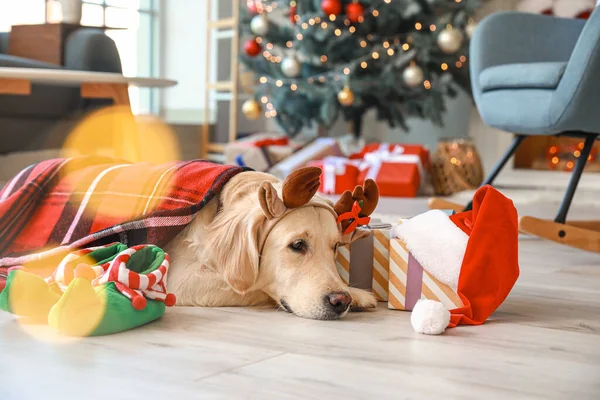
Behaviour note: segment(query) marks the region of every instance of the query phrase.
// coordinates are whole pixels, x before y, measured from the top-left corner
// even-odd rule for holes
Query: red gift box
[[[352,191],[357,184],[357,180],[359,173],[358,162],[350,160],[346,158],[330,156],[321,160],[309,162],[309,165],[319,167],[323,171],[319,192],[326,194],[340,194],[347,190]]]
[[[430,155],[428,149],[421,145],[392,144],[384,143],[372,143],[364,146],[361,152],[354,154],[349,157],[352,159],[363,159],[367,153],[384,152],[389,152],[394,154],[398,153],[403,154],[411,154],[418,155],[421,160],[421,165],[427,170],[429,170],[430,164]]]
[[[421,183],[425,176],[426,171],[425,169],[428,164],[428,151],[421,146],[389,145],[378,145],[377,144],[367,146],[359,168],[358,182],[362,182],[366,179],[372,178],[377,182],[381,196],[392,197],[414,197],[418,194]],[[368,151],[371,149],[376,149],[373,151]]]

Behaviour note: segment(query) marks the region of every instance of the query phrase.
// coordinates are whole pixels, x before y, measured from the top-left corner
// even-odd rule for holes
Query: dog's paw
[[[351,311],[362,311],[368,308],[375,308],[377,304],[377,301],[372,293],[366,291],[361,289],[349,288],[348,290],[352,298]]]

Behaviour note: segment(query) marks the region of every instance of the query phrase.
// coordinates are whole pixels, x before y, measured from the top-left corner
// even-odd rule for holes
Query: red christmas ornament
[[[244,44],[244,50],[247,55],[251,57],[254,57],[260,54],[262,49],[261,48],[260,44],[254,39],[248,39]]]
[[[364,17],[364,7],[359,3],[352,3],[346,6],[346,14],[349,20],[354,23],[361,22],[361,21]]]
[[[322,11],[328,15],[339,15],[342,11],[342,7],[341,0],[322,0],[321,5],[321,7]]]
[[[251,15],[255,15],[258,14],[258,10],[257,8],[256,1],[255,0],[251,0],[247,2],[247,4],[248,10]]]
[[[296,15],[296,10],[297,12],[296,6],[292,6],[290,7],[290,11],[289,18],[291,23],[294,24],[296,23],[295,17]]]
[[[576,18],[581,19],[587,20],[590,17],[593,10],[587,10],[583,12],[579,14],[578,14]]]

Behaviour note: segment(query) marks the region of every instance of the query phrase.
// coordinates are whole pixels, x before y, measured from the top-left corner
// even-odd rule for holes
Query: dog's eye
[[[294,241],[287,247],[296,252],[304,252],[306,249],[307,245],[305,241],[301,239],[299,239]]]

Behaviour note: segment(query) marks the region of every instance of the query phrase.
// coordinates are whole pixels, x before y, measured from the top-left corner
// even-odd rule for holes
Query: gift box
[[[369,153],[388,153],[395,154],[416,155],[420,158],[422,166],[427,170],[430,168],[430,157],[429,150],[425,147],[421,145],[398,144],[378,143],[372,143],[364,146],[361,151],[350,156],[351,159],[364,159],[365,155]]]
[[[370,229],[372,233],[368,237],[354,241],[353,243],[339,247],[336,256],[336,267],[343,281],[352,287],[369,290],[373,292],[378,301],[388,301],[389,246],[392,227],[390,224],[374,224],[360,229]]]
[[[441,302],[448,310],[459,308],[463,306],[462,301],[454,289],[438,280],[431,274],[425,270],[419,262],[411,253],[408,249],[406,243],[397,238],[391,238],[389,249],[389,288],[388,309],[411,311],[419,299],[427,299]]]
[[[293,171],[297,169],[306,166],[310,161],[322,159],[329,156],[335,156],[340,157],[342,154],[337,141],[333,138],[317,138],[300,150],[296,152],[277,164],[270,168],[268,172],[278,178],[283,180]]]
[[[301,144],[291,141],[288,137],[276,134],[262,133],[258,133],[237,141],[230,143],[225,146],[224,152],[227,164],[231,164],[251,168],[257,171],[266,171],[274,165],[288,157],[302,147]]]
[[[427,181],[427,172],[423,161],[425,153],[414,154],[406,153],[406,148],[402,146],[388,146],[386,147],[380,147],[377,151],[365,153],[361,161],[359,168],[358,182],[362,182],[367,179],[372,179],[377,182],[381,196],[392,197],[414,197],[418,194],[422,182]]]
[[[329,156],[317,161],[312,161],[307,165],[319,167],[323,172],[321,178],[321,184],[318,192],[326,194],[340,194],[347,190],[352,191],[357,184],[359,171],[358,162],[342,157]]]

